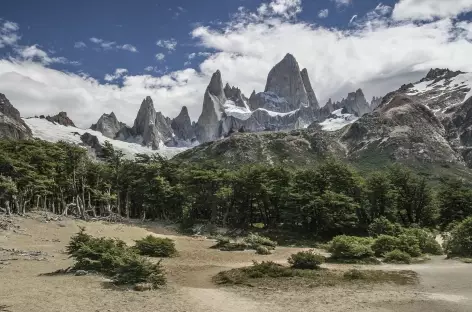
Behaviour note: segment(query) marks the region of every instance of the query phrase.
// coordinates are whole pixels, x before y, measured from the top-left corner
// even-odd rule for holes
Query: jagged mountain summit
[[[118,120],[116,116],[112,111],[110,114],[103,114],[99,119],[96,124],[94,124],[89,128],[93,130],[101,132],[103,135],[109,138],[113,139],[117,136],[116,135],[122,128],[126,126],[124,123],[118,121]]]
[[[73,121],[67,116],[67,112],[59,112],[58,114],[53,116],[49,116],[45,117],[45,119],[51,122],[56,123],[61,125],[75,127],[75,125]]]
[[[32,137],[32,132],[26,123],[22,120],[20,116],[20,112],[11,104],[4,94],[0,94],[0,139],[28,139]]]

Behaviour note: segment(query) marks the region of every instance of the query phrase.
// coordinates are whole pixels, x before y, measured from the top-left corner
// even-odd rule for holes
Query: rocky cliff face
[[[301,77],[307,93],[308,98],[310,105],[314,110],[318,110],[320,108],[318,100],[315,93],[313,89],[309,78],[307,69],[305,67],[301,72]]]
[[[72,120],[68,117],[66,112],[60,112],[59,114],[52,116],[47,116],[46,119],[47,120],[51,122],[65,126],[75,127],[75,125]]]
[[[0,139],[19,139],[23,140],[32,138],[32,134],[31,130],[21,118],[19,112],[9,101],[4,94],[0,94]]]
[[[206,142],[218,139],[222,136],[220,123],[224,110],[224,105],[227,100],[223,90],[223,84],[220,71],[216,71],[213,75],[204,95],[203,106],[202,112],[198,120],[196,130],[197,138],[199,142]]]
[[[356,92],[352,92],[348,94],[347,98],[343,99],[335,104],[336,109],[346,108],[347,113],[353,114],[359,117],[371,112],[372,110],[369,104],[365,98],[363,91],[359,88]]]
[[[114,139],[119,131],[125,126],[125,124],[118,121],[117,117],[116,116],[112,111],[110,114],[103,114],[99,119],[96,124],[94,124],[89,128],[93,130],[101,132],[103,135],[109,138]]]
[[[194,127],[192,125],[191,120],[189,116],[188,110],[186,106],[184,106],[181,111],[179,115],[171,121],[171,127],[175,135],[178,145],[188,146],[192,144],[196,141],[196,136]]]
[[[370,106],[370,107],[372,111],[376,109],[381,103],[382,101],[382,97],[376,97],[374,96],[371,101]]]

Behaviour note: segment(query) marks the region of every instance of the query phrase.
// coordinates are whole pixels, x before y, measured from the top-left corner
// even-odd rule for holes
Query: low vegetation
[[[334,238],[331,242],[328,250],[331,254],[331,256],[328,260],[332,262],[355,263],[379,263],[374,257],[374,251],[372,250],[372,246],[374,242],[374,239],[361,237],[341,235]]]
[[[325,257],[319,254],[317,254],[312,251],[304,251],[293,254],[289,257],[288,262],[292,268],[296,269],[309,270],[319,269],[321,264],[325,262]]]
[[[410,264],[412,261],[412,257],[407,253],[403,251],[396,249],[385,253],[384,256],[384,262],[389,263],[406,264]]]
[[[472,217],[469,217],[455,226],[445,241],[445,249],[447,254],[449,258],[455,257],[464,258],[472,258]]]
[[[171,239],[167,238],[161,238],[150,235],[142,239],[135,241],[135,247],[139,254],[152,257],[172,257],[177,255],[177,251],[175,247],[175,243]]]
[[[86,233],[84,228],[81,228],[80,232],[72,238],[67,248],[67,252],[75,261],[72,269],[75,271],[81,270],[99,273],[111,278],[114,283],[120,285],[133,285],[146,283],[155,288],[165,284],[166,280],[162,266],[158,263],[153,263],[136,253],[137,248],[128,248],[124,242],[120,240],[107,238],[96,238]]]
[[[218,249],[222,251],[234,251],[255,250],[257,254],[266,255],[271,254],[270,250],[274,250],[277,245],[277,243],[266,237],[256,234],[249,234],[246,238],[233,240],[231,238],[224,236],[220,236],[216,238],[216,244],[210,248]]]
[[[414,284],[418,282],[418,278],[417,274],[411,271],[391,271],[369,270],[358,270],[340,271],[323,269],[317,268],[313,270],[307,269],[300,269],[284,266],[270,261],[260,263],[256,262],[250,267],[235,269],[218,273],[214,278],[214,282],[221,285],[242,285],[251,286],[264,285],[276,283],[283,287],[291,287],[294,285],[300,285],[304,287],[331,286],[350,283],[393,283],[401,285]]]

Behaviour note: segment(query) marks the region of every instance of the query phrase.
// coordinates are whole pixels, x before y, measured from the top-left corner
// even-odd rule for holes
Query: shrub
[[[375,255],[379,257],[383,256],[387,253],[392,251],[398,248],[399,244],[399,239],[395,237],[387,235],[380,235],[375,241],[373,245],[372,246],[372,250],[374,251]]]
[[[226,245],[220,247],[220,250],[223,251],[243,251],[247,249],[248,247],[248,245],[246,243],[242,242],[237,242],[231,243],[232,242],[225,244]]]
[[[413,228],[405,230],[404,234],[414,236],[418,239],[421,252],[430,254],[435,255],[443,255],[443,250],[440,244],[436,241],[435,237],[432,233],[427,230],[419,228]]]
[[[472,217],[469,217],[454,227],[449,236],[445,242],[445,247],[448,257],[472,257]]]
[[[266,237],[258,235],[259,234],[249,234],[244,240],[244,242],[252,248],[254,249],[258,246],[265,246],[270,249],[274,249],[277,245],[277,243]]]
[[[265,255],[270,255],[271,253],[269,249],[267,247],[263,246],[257,246],[255,250],[256,250],[256,254]]]
[[[373,243],[373,238],[366,238],[351,236],[342,235],[336,237],[330,242],[330,246],[329,250],[332,254],[332,258],[337,259],[359,259],[368,258],[374,256],[374,253],[371,247]]]
[[[210,248],[219,249],[225,246],[231,242],[231,239],[229,237],[223,236],[217,236],[216,239],[216,244]]]
[[[86,234],[83,228],[79,233],[72,238],[67,248],[69,255],[76,261],[73,267],[74,270],[92,270],[110,277],[116,284],[122,284],[151,283],[154,287],[165,284],[166,280],[160,263],[156,264],[150,262],[136,253],[134,248],[127,248],[126,244],[121,240],[106,238],[96,238]]]
[[[411,256],[414,257],[418,257],[422,254],[420,246],[419,239],[415,236],[413,235],[403,234],[398,237],[398,248],[399,250],[407,253]]]
[[[325,257],[319,254],[317,254],[312,251],[302,251],[292,255],[287,259],[292,268],[299,269],[306,269],[311,270],[318,269],[321,264],[325,262]]]
[[[410,264],[412,260],[410,255],[407,253],[397,249],[394,250],[389,252],[385,254],[384,262],[389,263],[395,263]]]
[[[382,235],[396,236],[400,235],[403,231],[403,229],[401,225],[397,223],[393,223],[386,218],[385,217],[381,217],[373,220],[371,224],[369,225],[368,230],[370,236],[375,237]]]
[[[171,257],[176,255],[177,253],[174,242],[168,238],[161,238],[149,235],[148,236],[140,240],[135,241],[136,244],[135,247],[139,253],[139,254],[154,257]]]

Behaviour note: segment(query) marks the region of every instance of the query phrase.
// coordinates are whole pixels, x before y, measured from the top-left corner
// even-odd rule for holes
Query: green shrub
[[[171,257],[176,255],[177,253],[174,242],[168,238],[161,238],[150,235],[140,240],[135,241],[136,245],[135,246],[139,254],[148,256],[153,257]]]
[[[376,237],[380,235],[398,236],[399,235],[403,232],[403,229],[401,225],[397,223],[393,223],[386,218],[384,217],[379,217],[381,218],[374,219],[368,228],[369,235],[373,237]]]
[[[384,261],[384,262],[389,263],[395,263],[410,264],[412,260],[411,256],[407,253],[397,249],[394,250],[389,252],[385,254]]]
[[[269,249],[267,247],[263,246],[258,246],[254,249],[256,250],[256,254],[263,255],[270,255],[271,253]]]
[[[392,251],[398,248],[399,244],[399,239],[395,237],[387,235],[380,235],[375,241],[373,245],[372,246],[372,250],[374,251],[375,255],[379,257],[383,256],[387,253]]]
[[[266,237],[256,234],[249,234],[244,240],[245,243],[250,247],[254,249],[258,246],[265,246],[270,249],[274,249],[277,245],[277,243]]]
[[[248,247],[248,245],[246,243],[242,242],[232,242],[225,244],[226,245],[220,247],[220,250],[223,251],[243,251],[247,249]]]
[[[450,234],[447,238],[445,242],[445,247],[448,257],[472,257],[472,217],[469,217],[454,227]]]
[[[401,251],[408,253],[409,255],[413,257],[417,257],[421,256],[422,252],[421,251],[419,239],[415,236],[413,235],[403,234],[398,237],[398,249]]]
[[[334,259],[360,259],[373,257],[374,253],[371,247],[374,241],[372,238],[367,238],[351,236],[342,235],[336,237],[330,242],[330,246],[329,251]]]
[[[299,269],[310,270],[319,269],[321,264],[325,262],[325,257],[319,254],[317,254],[312,251],[303,251],[293,254],[288,258],[288,262],[292,268]]]
[[[83,228],[79,233],[72,238],[67,248],[68,253],[75,261],[73,268],[75,270],[95,271],[111,278],[115,283],[120,284],[150,283],[155,287],[162,285],[166,282],[162,267],[158,264],[152,263],[139,255],[135,252],[136,248],[128,248],[124,242],[120,240],[107,238],[96,238],[86,234]]]
[[[418,228],[411,228],[405,230],[404,234],[414,236],[418,239],[421,252],[434,255],[443,255],[443,250],[440,244],[436,240],[434,234],[429,231],[424,229]]]

